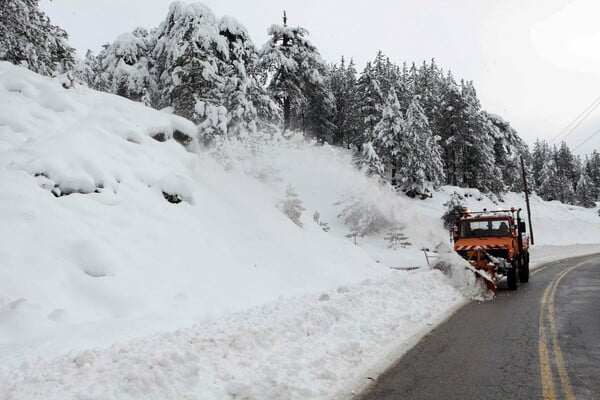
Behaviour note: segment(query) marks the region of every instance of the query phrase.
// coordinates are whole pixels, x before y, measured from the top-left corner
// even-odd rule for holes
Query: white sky
[[[342,55],[354,58],[360,70],[380,49],[396,63],[435,59],[442,68],[452,70],[455,77],[473,80],[484,108],[507,119],[530,145],[538,137],[551,140],[568,124],[600,95],[600,0],[371,0],[367,1],[337,0],[203,0],[217,16],[230,15],[246,26],[255,44],[259,47],[267,40],[266,30],[272,23],[281,23],[282,9],[287,10],[290,25],[299,25],[309,30],[311,39],[327,62],[337,62]],[[40,5],[54,23],[65,29],[70,35],[70,43],[83,55],[88,47],[98,54],[102,44],[114,40],[119,34],[140,26],[150,28],[158,26],[165,17],[171,0],[41,0]],[[600,105],[566,140],[571,148],[576,147],[600,128]],[[600,150],[600,133],[577,149],[576,154],[589,153],[594,149]]]

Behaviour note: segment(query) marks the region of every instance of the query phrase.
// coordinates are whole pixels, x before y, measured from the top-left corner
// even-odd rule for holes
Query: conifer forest
[[[172,3],[165,20],[157,27],[138,28],[120,35],[95,55],[90,50],[82,60],[69,45],[67,33],[49,20],[39,8],[38,0],[3,0],[0,12],[0,59],[24,66],[43,75],[51,76],[65,74],[71,83],[122,96],[156,109],[167,108],[197,124],[197,138],[182,138],[208,145],[223,138],[245,139],[280,132],[301,132],[319,142],[349,149],[357,166],[411,197],[428,198],[441,185],[475,188],[500,197],[508,191],[522,191],[521,158],[524,162],[530,189],[546,200],[558,200],[564,203],[593,207],[600,197],[600,155],[596,150],[582,157],[576,156],[566,144],[537,140],[530,149],[508,121],[482,108],[472,81],[455,75],[433,59],[420,63],[403,60],[391,60],[380,51],[363,67],[357,68],[350,53],[338,60],[324,60],[307,30],[289,23],[288,16],[268,27],[269,41],[254,44],[243,24],[230,17],[216,18],[211,10],[200,4]]]

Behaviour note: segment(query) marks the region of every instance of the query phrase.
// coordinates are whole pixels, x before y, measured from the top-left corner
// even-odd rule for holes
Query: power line
[[[555,136],[550,140],[550,144],[552,143],[575,123],[585,114],[587,113],[584,118],[579,121],[569,132],[565,138],[571,134],[600,104],[600,97],[598,97],[587,107],[573,120]]]
[[[585,121],[590,114],[600,105],[600,102],[599,102],[578,122],[567,134],[567,135],[563,137],[563,141],[567,139],[575,130],[581,123]]]
[[[599,133],[600,133],[600,129],[599,129],[592,134],[592,135],[587,138],[582,142],[574,148],[573,149],[572,151],[574,151],[578,148],[580,147]]]

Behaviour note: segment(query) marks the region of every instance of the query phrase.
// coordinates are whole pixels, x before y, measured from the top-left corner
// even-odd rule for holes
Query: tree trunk
[[[287,131],[289,127],[290,123],[291,109],[291,103],[289,97],[285,96],[283,104],[284,122],[284,131]]]

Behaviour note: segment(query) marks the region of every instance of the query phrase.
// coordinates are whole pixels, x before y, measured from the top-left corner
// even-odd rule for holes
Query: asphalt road
[[[510,291],[500,285],[495,301],[468,304],[443,324],[431,332],[354,400],[415,399],[600,399],[600,255],[569,259],[548,264],[532,272],[529,283],[520,285],[518,291]]]

